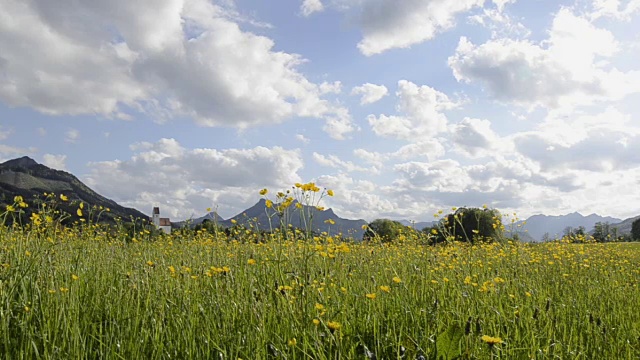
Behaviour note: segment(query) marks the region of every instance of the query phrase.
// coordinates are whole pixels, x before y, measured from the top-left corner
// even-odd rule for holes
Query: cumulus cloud
[[[388,94],[388,89],[383,85],[377,85],[369,83],[364,84],[353,88],[350,95],[361,95],[360,104],[363,105],[374,103],[378,101]]]
[[[394,0],[381,0],[377,1],[342,1],[358,9],[363,38],[358,44],[358,48],[363,54],[368,56],[381,53],[394,48],[406,48],[433,38],[438,34],[451,28],[455,25],[456,16],[484,4],[485,0],[462,0],[458,1],[438,0],[429,1],[419,0],[411,0],[399,2]]]
[[[581,170],[603,173],[619,170],[630,169],[640,166],[640,128],[631,116],[624,114],[612,107],[602,112],[594,115],[589,114],[575,115],[569,118],[549,118],[534,131],[518,133],[512,136],[517,151],[527,157],[539,163],[542,170],[547,171],[566,169]]]
[[[347,172],[355,172],[353,171],[361,172],[378,173],[379,171],[376,167],[368,168],[357,165],[350,161],[346,161],[341,159],[335,155],[325,155],[314,152],[313,155],[313,159],[319,164],[324,166],[343,170]]]
[[[289,150],[278,147],[258,147],[246,149],[230,149],[220,150],[205,148],[188,149],[173,139],[162,139],[154,143],[145,142],[134,144],[131,148],[134,154],[130,159],[89,163],[91,171],[84,179],[86,183],[100,193],[126,205],[145,210],[159,204],[166,205],[163,211],[173,217],[185,218],[195,214],[203,214],[205,208],[217,205],[224,216],[231,216],[257,201],[257,190],[264,187],[273,188],[283,188],[301,180],[298,172],[303,166],[303,161],[299,150]]]
[[[4,10],[0,16],[0,72],[5,78],[0,84],[0,99],[12,106],[28,106],[48,114],[94,114],[117,118],[130,118],[123,109],[132,109],[150,114],[159,119],[181,115],[191,117],[202,126],[227,126],[243,128],[257,124],[279,123],[294,117],[325,118],[341,111],[328,101],[321,98],[322,87],[311,82],[297,69],[305,60],[299,55],[273,50],[274,42],[270,39],[241,29],[237,22],[242,20],[235,10],[204,0],[163,0],[152,2],[134,2],[123,0],[105,2],[57,3],[41,0],[28,2],[8,0],[3,3]]]
[[[54,169],[61,170],[66,170],[66,160],[67,156],[58,154],[59,155],[51,154],[44,154],[42,157],[42,163],[47,166]]]
[[[489,120],[483,119],[470,118],[466,117],[461,122],[450,127],[451,137],[453,142],[462,152],[468,156],[473,157],[489,156],[497,151],[504,151],[510,149],[509,142],[500,138],[493,130]]]
[[[306,17],[310,16],[312,14],[317,12],[321,12],[324,10],[324,6],[320,0],[303,0],[303,2],[301,5],[300,10],[302,15]]]
[[[426,85],[420,86],[406,80],[399,80],[396,94],[398,101],[395,110],[401,115],[370,115],[366,118],[374,133],[379,136],[408,140],[430,137],[446,130],[447,118],[443,111],[455,108],[460,105],[449,99],[447,95]]]
[[[610,31],[596,27],[587,20],[573,14],[570,10],[563,8],[556,14],[547,40],[539,44],[524,40],[494,39],[480,45],[474,45],[465,37],[461,38],[455,53],[448,61],[457,80],[463,82],[481,82],[495,98],[502,101],[530,107],[542,106],[553,109],[561,108],[570,110],[576,106],[601,101],[618,100],[631,93],[640,92],[640,72],[636,71],[623,72],[601,60],[609,58],[615,54],[619,47],[618,43]]]
[[[305,144],[306,144],[310,143],[310,139],[306,137],[302,134],[296,134],[295,136],[296,140],[297,140]]]
[[[626,4],[621,4],[620,0],[594,0],[592,13],[590,14],[590,18],[594,20],[603,17],[610,17],[619,20],[630,20],[632,15],[640,10],[640,0],[631,0],[626,2]]]
[[[80,135],[80,134],[79,130],[71,128],[72,129],[68,129],[65,133],[65,141],[70,143],[74,143],[79,139]]]

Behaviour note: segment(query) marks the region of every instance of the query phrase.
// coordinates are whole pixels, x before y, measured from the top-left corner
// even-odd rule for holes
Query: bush
[[[399,222],[388,219],[377,219],[369,224],[363,235],[363,241],[369,241],[373,240],[378,239],[383,242],[389,242],[393,241],[399,237],[403,232],[407,233],[408,228]]]
[[[492,209],[468,208],[459,208],[453,213],[449,214],[442,219],[435,226],[422,229],[434,236],[432,243],[448,242],[451,241],[460,241],[473,243],[480,242],[489,242],[503,238],[503,233],[504,227],[501,222],[501,216],[498,210]]]

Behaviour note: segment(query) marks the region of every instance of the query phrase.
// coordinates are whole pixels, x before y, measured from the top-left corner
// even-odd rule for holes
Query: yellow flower
[[[383,285],[379,287],[381,291],[388,293],[389,293],[391,289],[390,286]]]
[[[9,212],[15,212],[15,207],[11,205],[7,205],[6,207],[6,211]]]
[[[320,324],[320,320],[316,319],[313,319],[312,321],[315,326],[316,324],[316,326]]]
[[[79,207],[81,209],[85,208],[84,207],[84,203],[82,202],[80,202]]]
[[[251,265],[255,265],[256,264],[256,260],[254,259],[248,259],[247,262],[247,264]]]
[[[259,192],[261,196],[263,196],[267,194],[268,193],[268,189],[264,188],[265,189],[260,190],[260,192]]]
[[[315,306],[316,309],[320,311],[324,309],[325,309],[324,305],[320,304],[321,303],[316,303]]]
[[[376,293],[369,293],[365,295],[367,298],[372,300],[376,298]]]
[[[334,194],[333,190],[329,189],[328,191],[327,189],[327,195],[330,196],[334,196]]]
[[[339,322],[333,321],[329,321],[327,322],[327,326],[331,331],[335,331],[340,329],[341,328],[341,324]]]
[[[271,208],[273,206],[273,202],[271,200],[267,200],[265,201],[265,205],[267,208]]]
[[[81,208],[78,208],[77,211],[77,216],[82,217],[83,215]]]
[[[148,267],[153,267],[155,265],[153,261],[150,260],[146,262],[146,265],[150,266]]]
[[[297,342],[296,338],[291,338],[293,339],[288,340],[288,346],[292,347],[296,346]]]
[[[18,195],[19,196],[15,196],[14,199],[14,203],[18,203],[23,202],[23,197]]]
[[[61,201],[65,202],[68,201],[68,197],[63,194],[60,194],[60,197]]]
[[[64,287],[60,287],[60,291],[64,293],[69,291],[69,289]]]
[[[50,294],[55,294],[56,292],[56,290],[54,289],[49,289],[48,292]]]
[[[483,335],[481,338],[482,341],[492,346],[496,344],[502,344],[503,342],[501,338],[497,337],[492,337],[487,335]]]
[[[76,280],[80,279],[78,278],[80,277],[74,274],[72,274],[72,280],[76,281]]]
[[[234,224],[238,223],[237,222],[235,219],[231,219],[231,223]]]
[[[527,291],[526,293],[525,291],[525,295],[528,297],[531,297],[533,295],[531,293]]]
[[[210,207],[209,206],[206,210],[207,212],[211,212],[212,208]]]
[[[327,219],[329,220],[326,220],[323,222],[331,225],[334,225],[335,223],[336,222],[332,219]]]
[[[392,278],[394,279],[392,279],[394,283],[400,283],[402,282],[401,278],[400,278],[396,276],[394,277]]]

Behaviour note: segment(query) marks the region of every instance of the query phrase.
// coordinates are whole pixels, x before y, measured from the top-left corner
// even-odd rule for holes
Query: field
[[[177,359],[200,358],[225,359],[379,359],[492,358],[515,359],[638,359],[640,355],[640,287],[640,247],[638,243],[592,244],[545,243],[532,245],[509,242],[469,246],[464,244],[428,246],[406,239],[393,244],[351,244],[324,236],[308,241],[287,241],[276,236],[269,243],[242,243],[202,231],[188,236],[180,232],[151,241],[122,241],[89,225],[72,228],[20,231],[5,229],[0,234],[0,357],[8,359],[139,359]]]

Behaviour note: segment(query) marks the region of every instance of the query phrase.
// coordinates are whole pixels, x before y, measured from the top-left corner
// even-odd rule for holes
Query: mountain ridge
[[[148,219],[147,215],[135,209],[122,206],[114,201],[103,196],[94,191],[72,174],[65,171],[53,169],[39,163],[27,156],[22,157],[10,160],[0,164],[0,204],[7,205],[13,203],[14,196],[21,196],[29,206],[25,211],[27,216],[36,208],[36,199],[42,199],[45,193],[65,194],[69,201],[58,201],[57,207],[71,215],[70,221],[80,219],[76,214],[76,208],[71,204],[75,201],[81,201],[91,206],[101,206],[111,211],[102,213],[101,219],[112,223],[118,217],[126,221],[132,218]]]

